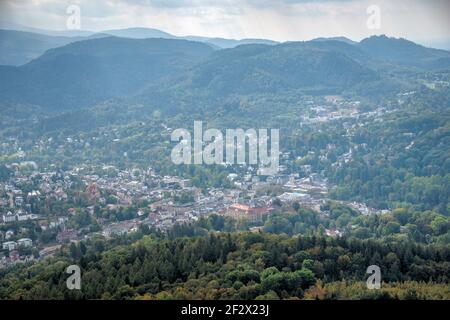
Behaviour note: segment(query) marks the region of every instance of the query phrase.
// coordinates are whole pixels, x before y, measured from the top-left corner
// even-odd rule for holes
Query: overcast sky
[[[264,38],[282,41],[291,40],[308,40],[316,37],[343,36],[356,40],[375,34],[386,34],[390,36],[402,37],[425,44],[450,48],[450,0],[290,0],[113,0],[0,0],[0,19],[2,25],[17,24],[39,28],[59,30],[65,29],[68,16],[67,9],[70,5],[78,5],[81,11],[81,29],[95,31],[117,28],[136,27],[146,27],[157,28],[178,35],[196,35],[232,38]],[[380,29],[368,29],[367,24],[368,14],[367,9],[371,4],[380,7],[381,19]]]

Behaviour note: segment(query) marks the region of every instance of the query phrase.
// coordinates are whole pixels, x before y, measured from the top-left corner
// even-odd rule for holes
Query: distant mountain
[[[380,36],[375,36],[362,40],[357,46],[374,58],[385,61],[392,62],[402,65],[410,66],[427,69],[446,69],[450,68],[450,51],[428,48],[402,38],[391,38],[384,35]]]
[[[16,66],[24,64],[40,56],[49,49],[58,47],[77,41],[103,37],[106,35],[99,34],[95,34],[88,37],[78,37],[56,36],[52,36],[36,33],[11,30],[0,30],[0,65],[11,65]]]
[[[100,33],[108,34],[114,36],[127,38],[138,39],[155,38],[176,39],[177,37],[166,32],[157,29],[147,28],[126,28],[128,29],[123,29],[109,30],[103,31]]]
[[[69,29],[61,30],[51,30],[31,27],[15,23],[13,23],[3,20],[0,16],[0,29],[7,30],[12,30],[25,32],[36,33],[43,35],[52,36],[76,37],[87,37],[91,36],[96,33],[91,31],[85,30],[67,30]]]
[[[373,63],[371,55],[366,52],[352,43],[347,42],[347,41],[326,39],[320,40],[315,39],[304,43],[309,46],[313,47],[319,50],[329,50],[338,52],[347,56],[361,64],[367,67],[372,67]]]
[[[51,30],[35,28],[26,27],[22,29],[12,29],[15,30],[23,31],[42,34],[50,36],[54,36],[75,37],[89,37],[94,35],[98,33],[99,32],[95,32],[86,30],[76,30],[78,29],[70,30],[69,29],[63,30]]]
[[[418,84],[401,74],[404,70],[416,72],[416,68],[433,69],[445,64],[450,52],[426,48],[402,39],[392,39],[385,37],[374,37],[366,39],[355,45],[346,41],[325,39],[302,42],[291,42],[280,44],[248,44],[216,51],[213,44],[175,39],[136,39],[108,37],[76,42],[46,51],[42,56],[23,66],[0,68],[0,98],[3,103],[36,105],[54,110],[86,107],[111,98],[120,97],[144,104],[157,101],[161,108],[177,110],[179,104],[189,108],[202,104],[205,108],[232,96],[260,94],[285,95],[290,93],[319,95],[328,94],[356,94],[372,97],[398,93],[401,88],[410,88]],[[147,29],[140,35],[149,34]],[[139,32],[131,28],[128,32]]]
[[[201,42],[209,43],[220,48],[232,48],[236,47],[240,45],[251,44],[259,44],[274,45],[278,44],[278,42],[270,40],[260,39],[246,39],[236,40],[232,39],[216,38],[207,38]]]
[[[198,36],[176,36],[166,32],[157,29],[147,28],[127,28],[129,29],[107,30],[102,32],[102,33],[120,37],[132,38],[135,39],[154,38],[177,39],[182,39],[186,40],[202,42],[210,44],[214,47],[219,48],[231,48],[235,47],[239,45],[248,44],[266,44],[273,45],[278,43],[272,40],[258,39],[244,39],[240,40],[220,38],[214,38]]]
[[[337,94],[362,87],[369,87],[381,80],[379,74],[346,55],[340,46],[346,46],[349,52],[364,54],[359,49],[341,42],[331,41],[328,47],[326,42],[296,42],[281,44],[273,46],[257,44],[240,46],[230,49],[216,51],[205,61],[200,63],[189,69],[186,73],[165,81],[163,85],[154,85],[144,90],[140,95],[130,98],[129,102],[119,102],[127,104],[150,104],[154,101],[158,101],[158,106],[171,113],[196,111],[215,112],[219,105],[223,105],[229,98],[250,95],[270,95],[274,97],[288,96],[295,92],[297,94]]]
[[[20,65],[38,57],[48,49],[58,47],[69,43],[86,39],[104,37],[109,35],[126,38],[137,39],[155,38],[172,39],[181,39],[206,43],[215,49],[225,49],[247,44],[260,44],[275,45],[279,42],[265,39],[244,39],[238,40],[213,37],[191,36],[176,36],[160,30],[151,28],[133,28],[108,30],[98,33],[81,30],[45,30],[22,26],[13,26],[18,30],[23,31],[0,30],[0,65]],[[357,47],[372,59],[400,65],[428,70],[446,69],[450,67],[450,51],[428,48],[404,39],[390,38],[384,36],[374,36],[363,40],[359,43],[345,37],[323,37],[314,39],[310,42],[340,42]],[[0,24],[0,26],[10,28],[10,25]]]
[[[293,42],[274,46],[262,45],[248,45],[216,52],[209,60],[193,68],[190,80],[192,86],[200,88],[207,88],[218,93],[248,93],[258,91],[264,92],[291,89],[300,89],[339,88],[351,86],[356,83],[376,78],[376,73],[363,66],[341,51],[334,47],[340,44],[335,42],[327,47],[323,45],[310,42]]]
[[[313,39],[312,41],[338,41],[353,45],[357,44],[358,42],[352,40],[348,38],[341,36],[339,37],[322,37]]]
[[[112,97],[133,94],[146,86],[166,76],[179,73],[206,58],[212,53],[213,49],[208,45],[196,42],[182,40],[150,39],[141,40],[110,37],[98,39],[75,42],[59,48],[49,50],[39,58],[21,67],[0,67],[0,100],[5,103],[10,102],[36,105],[47,108],[58,109],[87,106]]]
[[[39,29],[21,26],[16,26],[17,30],[0,30],[0,65],[10,65],[17,66],[22,65],[42,55],[46,50],[62,46],[76,41],[113,36],[125,38],[136,39],[157,38],[186,40],[202,42],[206,43],[215,49],[230,48],[245,44],[261,43],[264,44],[277,44],[274,41],[261,39],[246,39],[240,40],[217,38],[213,38],[194,36],[187,36],[179,37],[160,30],[148,28],[135,28],[108,30],[98,33],[88,31],[74,30],[56,31]]]

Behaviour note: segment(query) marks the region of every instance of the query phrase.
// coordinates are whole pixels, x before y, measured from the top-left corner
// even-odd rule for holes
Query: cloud
[[[389,35],[424,41],[448,39],[450,27],[450,1],[444,0],[324,0],[140,0],[0,0],[0,20],[6,19],[15,23],[41,28],[64,29],[67,17],[66,8],[72,4],[77,4],[81,7],[82,29],[98,31],[107,29],[143,26],[157,28],[179,35],[188,34],[234,38],[253,37],[280,40],[304,40],[322,36],[332,36],[343,35],[357,40],[371,35],[384,33]],[[366,8],[371,4],[379,5],[381,12],[381,30],[371,30],[366,27],[367,15]]]

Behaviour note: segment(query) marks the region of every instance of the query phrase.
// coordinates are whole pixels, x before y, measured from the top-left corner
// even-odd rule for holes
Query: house
[[[187,188],[192,186],[192,183],[190,179],[181,179],[179,182],[180,187],[183,188]]]
[[[102,233],[103,236],[107,238],[114,236],[114,235],[119,236],[126,234],[129,232],[129,229],[125,227],[116,225],[112,226],[110,226],[104,229]]]
[[[18,206],[22,206],[24,202],[24,200],[22,196],[17,196],[15,199],[15,205]]]
[[[19,239],[17,242],[19,246],[27,247],[31,247],[32,245],[32,240],[28,238],[21,238],[23,239]]]
[[[20,210],[16,213],[17,221],[25,221],[30,220],[34,218],[34,216],[28,213],[24,212],[21,210]]]
[[[139,217],[144,215],[146,213],[144,211],[140,210],[138,210],[137,214]]]
[[[17,243],[14,241],[6,241],[8,242],[4,242],[2,245],[3,250],[7,250],[11,251],[16,249],[17,247]]]
[[[14,251],[10,251],[9,256],[10,261],[13,262],[18,262],[20,259],[20,255],[18,251],[16,250],[12,250]]]
[[[78,232],[75,230],[69,229],[71,230],[65,230],[58,233],[57,237],[56,237],[58,242],[62,243],[68,241],[77,240],[78,238]]]
[[[69,219],[66,217],[60,217],[56,220],[52,221],[49,222],[49,228],[51,229],[56,228],[60,226],[64,225],[64,223]]]
[[[341,237],[343,236],[343,232],[337,229],[326,229],[325,232],[326,235],[332,237]]]
[[[14,231],[12,230],[8,230],[7,232],[6,230],[5,236],[5,240],[7,240],[13,237],[14,235]]]
[[[10,211],[6,212],[8,213],[2,215],[2,221],[5,223],[11,222],[15,222],[16,220],[16,215],[14,214]]]
[[[39,252],[39,256],[44,258],[46,257],[50,257],[54,255],[60,250],[61,246],[62,245],[54,245],[56,246],[46,247]]]
[[[309,195],[305,193],[295,192],[284,192],[282,195],[278,196],[278,200],[279,199],[283,202],[289,202],[302,201],[310,197],[309,196]]]
[[[248,220],[254,222],[262,221],[263,216],[268,214],[274,209],[267,207],[251,207],[244,204],[240,204],[236,203],[238,204],[233,204],[229,206],[225,214],[226,215],[235,219],[242,220]]]
[[[249,228],[249,231],[253,233],[261,233],[263,231],[264,227],[260,226],[255,226],[257,227],[253,227]]]

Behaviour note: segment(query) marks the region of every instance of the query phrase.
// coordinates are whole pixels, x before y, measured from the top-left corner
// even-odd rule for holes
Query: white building
[[[22,206],[24,202],[24,200],[22,196],[17,196],[15,199],[15,205],[18,206]]]
[[[21,210],[19,210],[16,215],[17,217],[17,221],[24,221],[33,219],[33,215],[28,213]]]
[[[8,213],[2,215],[2,219],[4,223],[12,222],[16,221],[16,215],[14,214],[10,211],[6,212]]]
[[[32,240],[28,238],[21,238],[23,239],[19,239],[17,242],[19,246],[30,247],[32,246]]]
[[[17,247],[17,243],[14,241],[7,241],[9,242],[4,242],[2,245],[3,250],[7,250],[11,251],[16,249]]]

